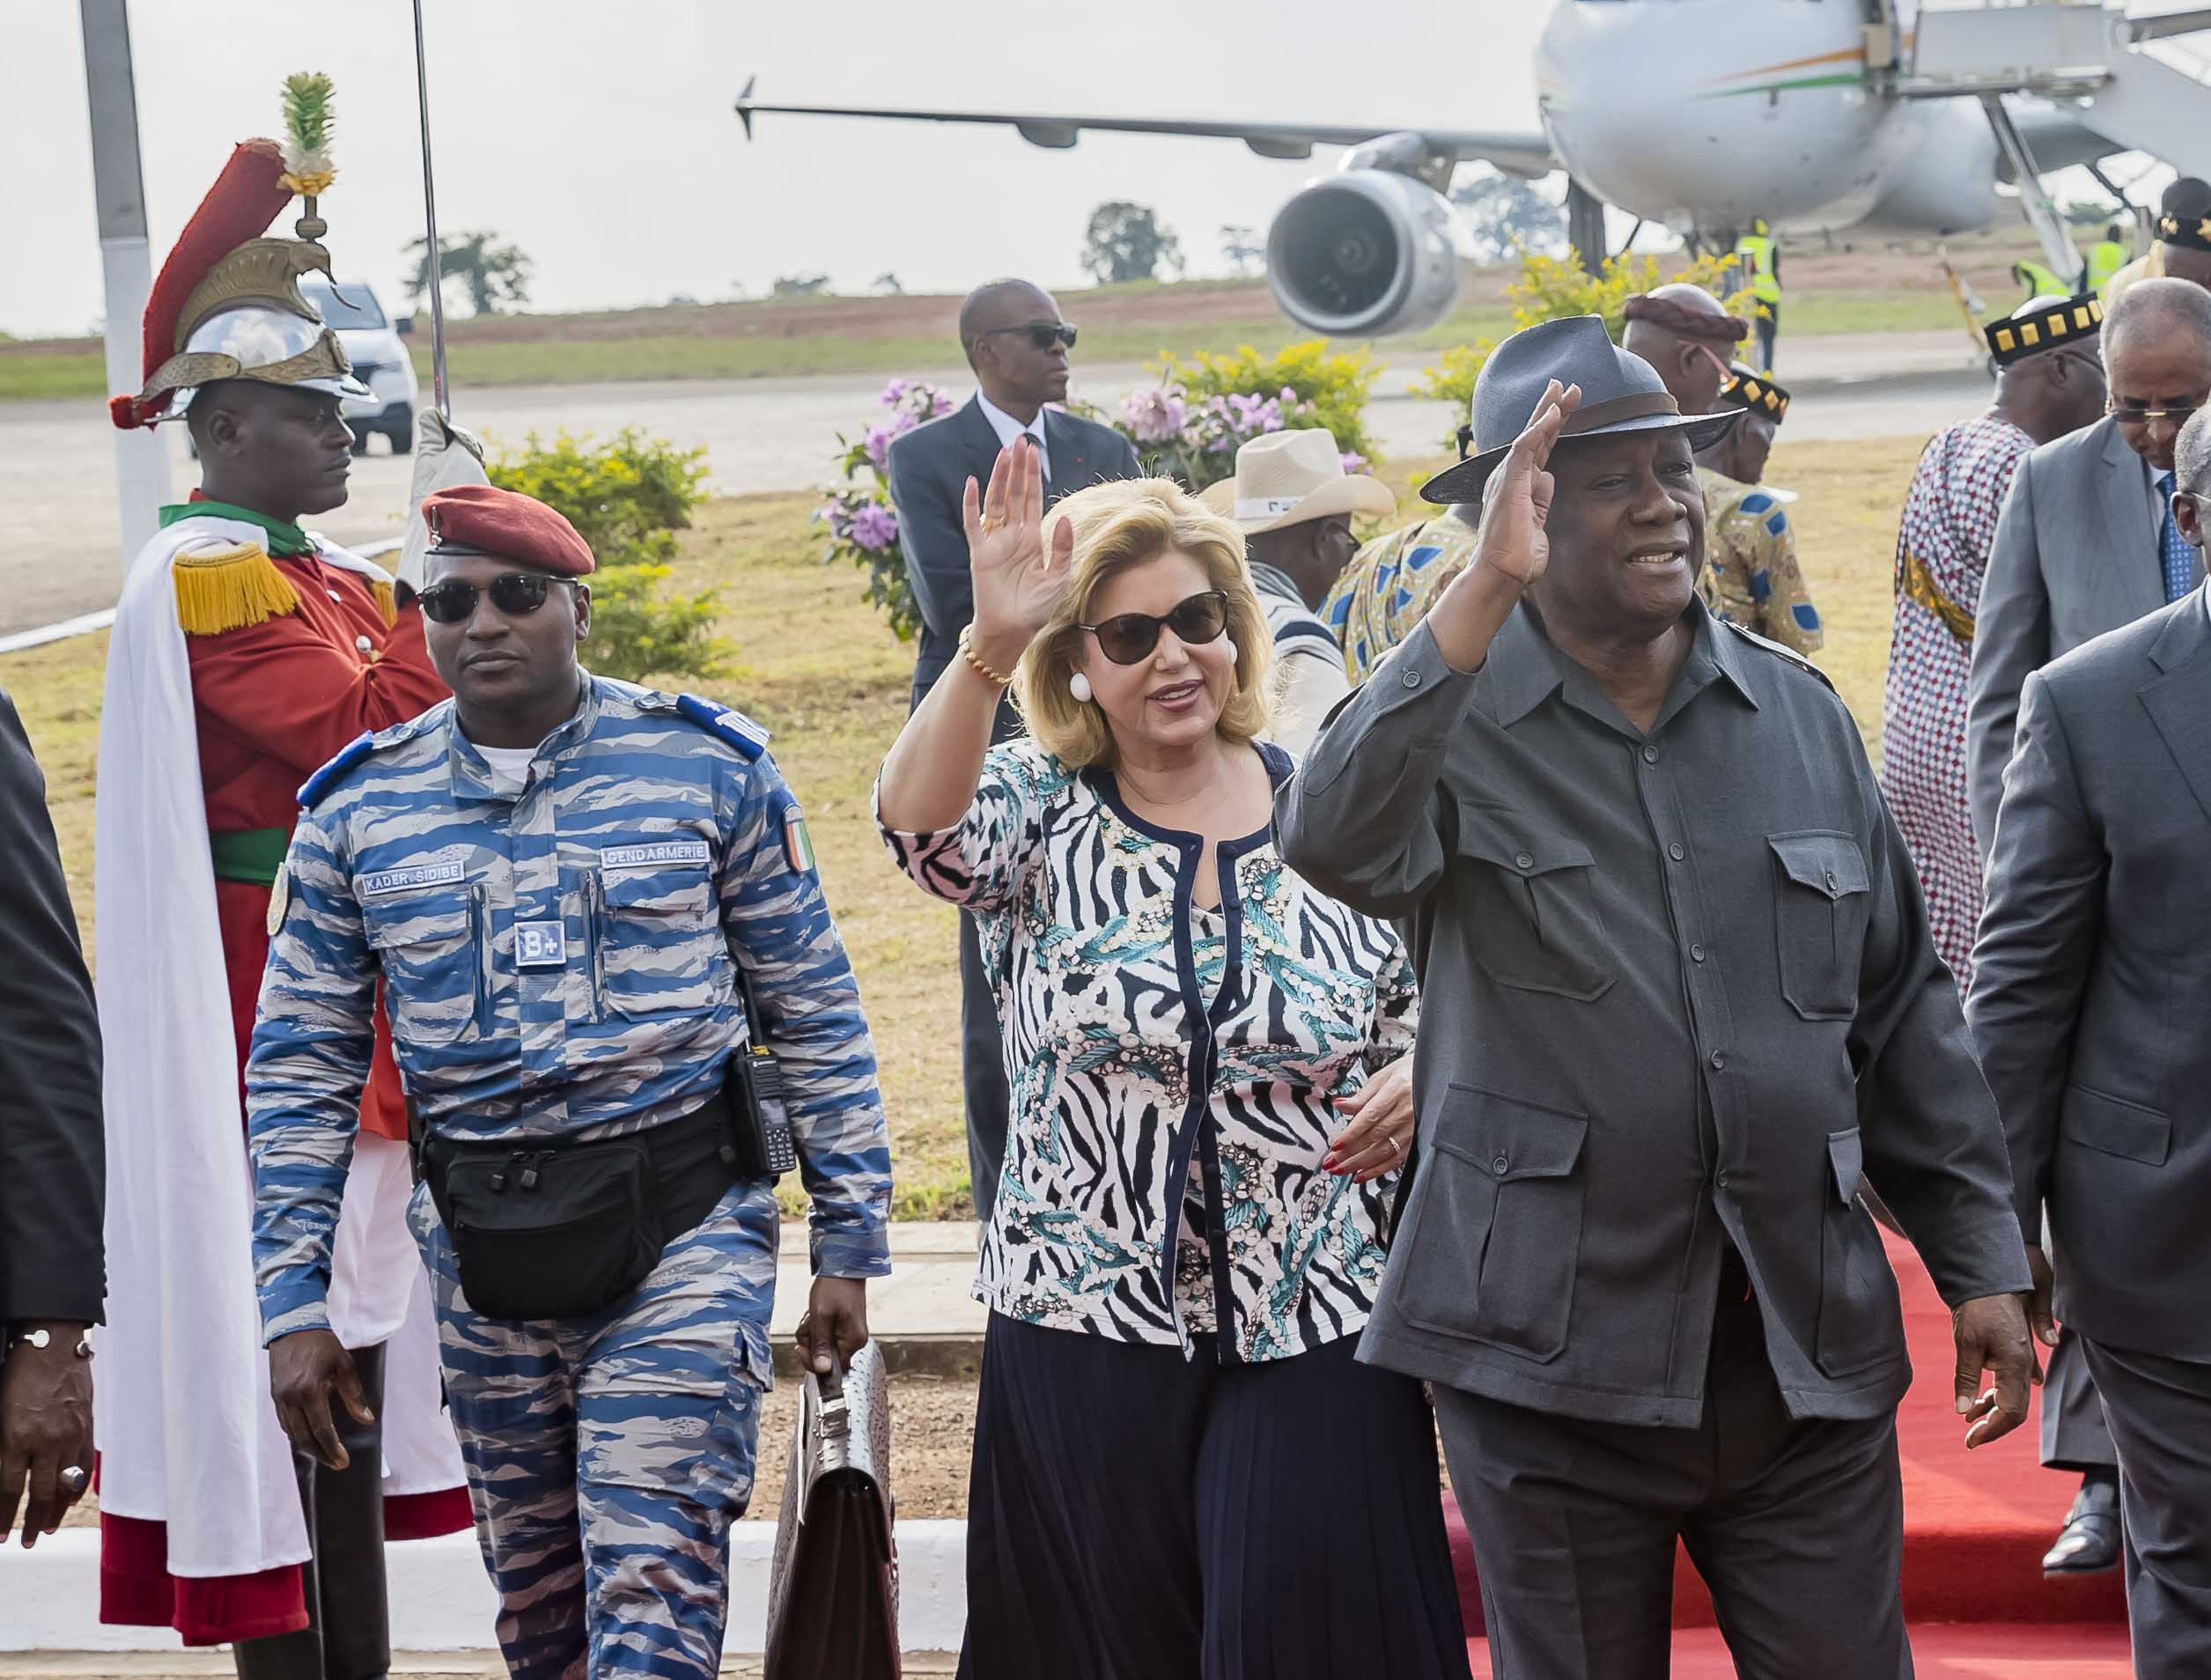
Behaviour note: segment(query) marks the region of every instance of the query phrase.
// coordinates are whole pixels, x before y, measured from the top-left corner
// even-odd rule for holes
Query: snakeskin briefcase
[[[901,1671],[898,1634],[898,1575],[893,1524],[888,1386],[881,1352],[872,1342],[855,1357],[841,1379],[803,1374],[800,1414],[785,1488],[771,1571],[764,1680],[897,1680]]]

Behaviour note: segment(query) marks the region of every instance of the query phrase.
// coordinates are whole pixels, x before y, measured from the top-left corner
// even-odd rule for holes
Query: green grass
[[[954,914],[922,895],[895,869],[870,821],[868,795],[877,764],[904,719],[911,657],[860,599],[859,573],[821,565],[810,497],[778,493],[712,502],[684,540],[675,582],[685,588],[719,587],[726,607],[719,630],[735,646],[735,668],[715,691],[770,727],[778,759],[806,804],[826,890],[856,968],[876,1042],[893,1140],[899,1218],[964,1218],[970,1211],[960,1096]],[[1791,511],[1809,586],[1829,630],[1819,657],[1877,749],[1881,689],[1888,648],[1895,520],[1919,447],[1918,438],[1777,446],[1769,479],[1801,493]],[[42,764],[73,899],[90,937],[94,771],[105,634],[0,658],[0,684],[14,696]],[[1443,464],[1441,458],[1392,463],[1388,477],[1401,493]]]
[[[449,329],[448,367],[457,385],[474,386],[911,372],[945,365],[956,354],[949,341],[952,299],[875,299],[816,297],[566,315],[461,318]],[[1066,294],[1065,306],[1083,329],[1082,356],[1092,364],[1150,360],[1162,351],[1227,350],[1248,343],[1267,352],[1310,335],[1273,309],[1263,287],[1242,281],[1129,284]],[[1958,310],[1928,260],[1925,282],[1858,285],[1822,284],[1819,256],[1808,256],[1806,278],[1787,294],[1784,328],[1793,335],[1935,329],[1958,325]],[[0,400],[100,398],[107,395],[103,358],[95,343],[73,340],[0,345]],[[1503,270],[1467,270],[1459,306],[1434,327],[1415,335],[1360,343],[1400,365],[1424,365],[1443,347],[1500,336],[1510,329],[1510,311],[1501,299]],[[1975,260],[1984,289],[1995,298],[2002,262],[1985,254]],[[416,335],[409,347],[425,386],[430,377],[427,335]]]

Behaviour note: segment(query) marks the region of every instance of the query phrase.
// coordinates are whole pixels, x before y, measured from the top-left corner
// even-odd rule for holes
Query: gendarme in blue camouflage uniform
[[[248,1070],[258,1277],[268,1339],[319,1325],[380,975],[416,1124],[430,1142],[512,1144],[525,1170],[529,1146],[625,1137],[676,1123],[720,1101],[729,1059],[744,1047],[738,965],[748,973],[785,1077],[800,1168],[812,1199],[812,1254],[817,1275],[854,1278],[888,1272],[888,1153],[873,1057],[852,973],[814,872],[797,807],[755,725],[711,704],[583,676],[579,708],[537,746],[518,793],[462,731],[453,701],[355,744],[304,788]],[[468,1463],[488,1566],[503,1598],[498,1638],[515,1676],[610,1671],[711,1676],[720,1654],[728,1526],[750,1497],[760,1396],[772,1379],[768,1342],[778,1217],[770,1182],[738,1179],[633,1291],[599,1312],[553,1320],[493,1318],[471,1308],[430,1186],[417,1188],[410,1215],[434,1284],[451,1410]]]

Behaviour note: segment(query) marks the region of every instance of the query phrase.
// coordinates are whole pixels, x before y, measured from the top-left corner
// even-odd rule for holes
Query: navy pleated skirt
[[[1227,1367],[1177,1351],[1026,1324],[993,1313],[987,1330],[975,1441],[969,1519],[967,1632],[959,1672],[967,1680],[1301,1680],[1343,1676],[1464,1680],[1470,1670],[1445,1530],[1431,1410],[1418,1382],[1356,1363],[1353,1337],[1287,1359]]]

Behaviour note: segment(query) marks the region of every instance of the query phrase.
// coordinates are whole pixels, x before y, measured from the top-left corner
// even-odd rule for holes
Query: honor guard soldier
[[[325,1328],[330,1248],[380,979],[411,1105],[420,1176],[411,1220],[432,1278],[449,1403],[467,1463],[508,1668],[527,1680],[640,1667],[663,1676],[714,1675],[722,1647],[728,1529],[750,1496],[778,1240],[771,1175],[794,1156],[812,1197],[814,1291],[800,1335],[821,1372],[866,1343],[865,1278],[888,1272],[888,1148],[873,1051],[852,972],[817,880],[802,813],[752,722],[712,703],[588,675],[575,657],[589,626],[591,551],[565,518],[532,498],[483,484],[430,495],[423,608],[431,656],[455,697],[411,721],[357,740],[304,787],[248,1072],[261,1300],[287,1426],[303,1449],[332,1454],[330,1390],[345,1391],[348,1358]]]
[[[240,144],[178,239],[148,298],[143,388],[109,404],[119,428],[182,419],[195,442],[203,483],[188,501],[169,507],[126,578],[108,654],[99,753],[96,883],[97,991],[110,1043],[131,1047],[106,1064],[110,1294],[99,1391],[102,1620],[175,1627],[188,1644],[229,1643],[245,1680],[375,1680],[390,1668],[384,1542],[465,1529],[470,1519],[460,1455],[439,1400],[430,1291],[404,1219],[410,1183],[399,1074],[383,1048],[363,1097],[329,1309],[361,1382],[342,1470],[294,1458],[271,1406],[254,1296],[242,1075],[268,946],[270,891],[293,824],[298,785],[357,734],[411,718],[446,693],[426,653],[419,611],[397,602],[391,576],[302,527],[346,502],[353,438],[340,409],[362,394],[337,338],[298,290],[299,276],[331,271],[317,199],[330,186],[328,78],[305,75],[285,85],[286,139]],[[295,239],[267,234],[296,193],[306,200]]]
[[[1698,477],[1706,502],[1707,564],[1699,580],[1705,602],[1717,616],[1740,624],[1804,656],[1816,652],[1824,641],[1822,623],[1806,586],[1780,494],[1760,487],[1775,433],[1788,408],[1789,394],[1770,379],[1738,363],[1731,367],[1716,411],[1741,409],[1745,417],[1727,435],[1698,453]]]

